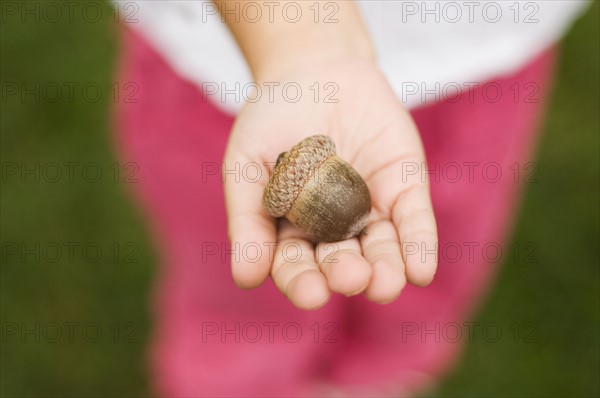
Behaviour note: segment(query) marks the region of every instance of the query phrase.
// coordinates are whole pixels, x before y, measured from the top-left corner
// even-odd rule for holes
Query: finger
[[[437,255],[438,241],[436,224],[427,185],[421,184],[405,190],[398,198],[392,210],[392,217],[400,239],[403,258],[405,263],[407,280],[412,284],[420,286],[426,286],[433,280],[437,267]]]
[[[365,295],[369,300],[383,304],[394,301],[399,295],[406,283],[405,268],[401,253],[400,245],[396,229],[392,223],[388,221],[382,221],[371,224],[367,226],[367,234],[360,237],[363,253],[365,258],[371,265],[373,272],[370,283],[365,291]]]
[[[320,308],[329,300],[330,294],[325,277],[320,271],[315,259],[313,245],[308,241],[294,237],[286,237],[286,231],[292,229],[287,226],[283,226],[279,242],[276,248],[271,275],[275,284],[279,289],[296,307],[307,310]]]
[[[372,271],[370,265],[362,255],[360,245],[358,239],[354,238],[333,243],[320,243],[317,247],[316,255],[319,266],[321,270],[327,279],[328,286],[332,291],[349,296],[359,294],[368,286]]]
[[[269,274],[272,262],[269,253],[268,246],[276,242],[276,228],[273,219],[266,214],[262,207],[262,193],[268,179],[268,171],[264,167],[260,181],[249,180],[238,174],[227,174],[223,175],[224,181],[225,194],[228,225],[228,233],[232,248],[241,254],[256,246],[259,254],[251,257],[243,256],[232,256],[232,273],[234,281],[239,287],[248,289],[257,287],[264,281]],[[225,170],[243,170],[244,160],[230,161],[226,160],[224,164]]]

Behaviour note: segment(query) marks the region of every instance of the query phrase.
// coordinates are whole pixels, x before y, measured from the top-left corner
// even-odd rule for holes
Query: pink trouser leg
[[[167,396],[288,396],[308,394],[311,384],[326,376],[343,385],[397,384],[418,388],[415,371],[435,376],[447,367],[460,345],[402,334],[402,327],[433,327],[434,323],[465,322],[496,268],[477,255],[471,262],[464,253],[458,262],[446,261],[453,253],[442,254],[435,282],[426,289],[408,287],[396,303],[386,306],[373,305],[360,298],[347,299],[337,296],[325,308],[311,313],[294,309],[269,281],[254,291],[242,291],[233,284],[228,263],[242,252],[231,253],[227,243],[225,211],[220,173],[223,154],[233,119],[205,101],[197,87],[179,78],[147,44],[133,33],[126,30],[121,75],[123,83],[136,82],[138,103],[120,103],[117,115],[117,148],[123,161],[137,162],[139,170],[135,196],[147,218],[161,256],[152,305],[155,315],[154,335],[151,352],[152,382],[157,394]],[[541,89],[536,98],[543,99],[552,57],[549,53],[514,76],[498,80],[503,97],[498,103],[486,102],[480,90],[475,90],[473,102],[466,91],[459,102],[430,105],[413,113],[424,139],[430,165],[439,169],[450,163],[478,162],[473,184],[464,176],[453,184],[442,174],[439,182],[432,181],[433,198],[438,220],[441,247],[468,242],[503,242],[511,219],[518,187],[508,167],[529,157],[542,104],[523,103],[523,95],[532,91],[521,88],[521,101],[514,102],[510,84],[533,82]],[[503,174],[500,181],[490,184],[481,178],[482,167],[491,162],[498,163]]]
[[[230,254],[227,242],[225,213],[220,170],[226,143],[233,119],[203,100],[198,88],[179,78],[145,42],[126,30],[121,75],[123,83],[136,82],[138,103],[121,103],[117,115],[117,146],[123,161],[136,162],[139,168],[135,194],[149,221],[161,258],[152,305],[155,310],[154,338],[151,353],[152,381],[158,394],[171,397],[210,396],[284,396],[304,394],[306,384],[320,369],[321,360],[334,345],[323,342],[324,337],[316,335],[318,329],[331,328],[328,322],[338,322],[340,298],[319,312],[298,311],[279,293],[270,280],[257,290],[245,291],[234,286],[230,271],[230,258],[242,253]]]
[[[425,380],[418,373],[437,379],[447,370],[469,337],[469,317],[485,297],[485,292],[497,268],[510,254],[506,239],[514,217],[519,192],[523,181],[534,169],[528,166],[535,143],[553,66],[554,51],[550,49],[517,73],[482,85],[470,92],[463,92],[460,98],[433,104],[416,110],[412,114],[423,138],[428,160],[433,201],[439,232],[439,267],[433,283],[426,288],[408,286],[394,304],[383,306],[370,303],[359,296],[352,300],[351,350],[346,350],[339,359],[334,378],[338,383],[351,386],[375,384],[391,393],[400,386],[407,391],[423,388]],[[427,256],[427,248],[416,248],[404,242],[414,256]]]

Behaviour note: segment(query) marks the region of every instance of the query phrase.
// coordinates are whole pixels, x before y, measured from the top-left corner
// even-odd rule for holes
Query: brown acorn
[[[334,142],[329,137],[322,135],[315,135],[302,140],[289,151],[279,155],[274,171],[263,194],[263,207],[268,214],[274,217],[286,217],[289,221],[303,230],[317,241],[326,242],[340,241],[358,235],[365,229],[371,208],[370,194],[365,182],[352,166],[337,156]]]

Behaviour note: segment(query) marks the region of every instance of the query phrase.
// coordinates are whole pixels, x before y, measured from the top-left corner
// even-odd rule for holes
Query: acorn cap
[[[306,138],[297,144],[288,152],[282,153],[277,160],[274,171],[263,194],[263,207],[268,214],[274,217],[283,217],[289,212],[304,186],[323,162],[336,154],[335,144],[329,137],[322,135],[316,135]]]

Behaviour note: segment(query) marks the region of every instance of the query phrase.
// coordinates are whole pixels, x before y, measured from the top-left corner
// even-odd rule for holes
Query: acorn
[[[314,135],[302,140],[289,151],[279,155],[272,175],[263,193],[263,207],[268,214],[274,217],[285,217],[293,224],[299,227],[315,240],[321,242],[333,242],[351,238],[364,232],[371,208],[371,200],[369,191],[365,182],[352,166],[336,155],[335,145],[331,138],[323,135]]]

